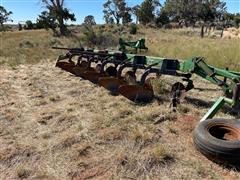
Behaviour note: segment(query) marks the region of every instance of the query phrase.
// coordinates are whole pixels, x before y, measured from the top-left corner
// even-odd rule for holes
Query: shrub
[[[136,34],[137,32],[137,25],[135,24],[131,24],[130,27],[130,34]]]
[[[33,29],[34,27],[33,23],[31,22],[33,21],[27,20],[26,22],[26,26],[25,24],[24,29],[29,30]]]
[[[85,26],[85,28],[84,32],[83,32],[85,36],[85,40],[88,45],[93,45],[101,48],[102,49],[110,47],[117,46],[118,42],[118,36],[114,35],[110,32],[101,31],[97,32],[94,31],[93,27],[88,25],[89,26]]]
[[[59,46],[57,45],[62,46],[63,46],[63,45],[59,39],[55,38],[51,38],[49,41],[50,46]]]
[[[34,45],[31,41],[27,40],[24,40],[20,42],[19,45],[20,48],[33,48],[34,46]]]

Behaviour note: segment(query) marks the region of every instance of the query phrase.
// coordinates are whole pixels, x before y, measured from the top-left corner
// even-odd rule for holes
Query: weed
[[[21,179],[26,178],[29,176],[29,172],[25,169],[24,168],[19,166],[18,168],[17,166],[16,173],[17,177]]]
[[[153,90],[155,95],[162,96],[164,94],[165,96],[168,92],[169,94],[169,89],[170,89],[169,85],[162,79],[158,79],[158,78],[156,79],[151,81],[151,86],[152,84]]]
[[[176,113],[170,112],[168,114],[167,112],[164,116],[165,121],[174,121],[178,118],[177,117]]]
[[[56,95],[58,96],[50,96],[49,99],[50,101],[54,102],[60,99],[60,96]]]
[[[135,35],[137,32],[137,25],[135,24],[131,24],[130,27],[129,33]]]
[[[159,144],[159,143],[155,145],[152,150],[152,158],[158,163],[164,163],[168,161],[168,160],[173,158],[171,156],[168,149],[163,144]]]
[[[33,48],[34,46],[35,45],[31,42],[27,40],[23,40],[23,41],[19,43],[19,47],[22,48]]]
[[[168,122],[166,127],[170,133],[175,134],[177,134],[177,130],[174,128],[172,123]]]
[[[81,131],[85,128],[84,127],[81,122],[80,122],[77,127],[78,130]]]
[[[145,127],[139,126],[135,126],[137,127],[133,127],[131,131],[131,136],[134,141],[138,143],[141,143],[146,144],[144,143],[150,142],[152,141],[154,137],[154,133],[150,131],[148,131]]]
[[[178,111],[181,113],[185,113],[185,114],[189,112],[190,110],[190,108],[188,106],[184,105],[179,105],[178,107]]]

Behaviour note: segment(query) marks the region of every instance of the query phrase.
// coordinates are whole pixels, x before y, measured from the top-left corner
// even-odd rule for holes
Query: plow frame
[[[138,49],[141,53],[141,50],[145,50],[148,51],[148,49],[145,44],[145,39],[140,39],[136,41],[124,41],[121,37],[119,40],[119,50],[123,52],[127,52],[127,47],[133,48],[135,51],[136,54],[138,51]]]
[[[88,68],[91,67],[91,63],[101,63],[100,74],[104,74],[104,68],[109,64],[113,64],[117,70],[116,78],[122,79],[122,71],[126,68],[131,68],[134,74],[138,68],[144,70],[144,72],[138,84],[143,86],[145,82],[148,75],[152,73],[158,75],[156,76],[166,75],[182,77],[182,81],[187,81],[187,84],[184,88],[185,92],[190,90],[194,88],[193,82],[191,79],[192,75],[195,74],[208,81],[222,88],[223,92],[225,93],[225,97],[220,97],[209,110],[201,120],[202,121],[214,117],[221,108],[226,104],[230,105],[234,109],[240,110],[240,73],[217,68],[213,66],[209,66],[205,61],[204,57],[196,57],[186,60],[169,59],[156,57],[135,55],[136,54],[126,54],[122,52],[116,52],[89,50],[84,50],[81,48],[70,49],[68,48],[62,48],[54,47],[54,49],[59,49],[68,50],[67,54],[58,56],[57,62],[67,59],[71,63],[74,56],[78,56],[78,60],[76,64],[77,65],[82,61],[88,62]],[[177,82],[177,84],[181,82]]]

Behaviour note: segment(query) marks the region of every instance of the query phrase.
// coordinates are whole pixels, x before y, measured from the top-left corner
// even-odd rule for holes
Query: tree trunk
[[[117,17],[116,20],[116,24],[119,25],[120,21]]]
[[[201,30],[201,38],[205,37],[204,36],[204,25],[202,25]]]
[[[221,33],[221,39],[223,36],[224,28],[223,26]]]
[[[4,28],[2,22],[0,25],[0,31],[4,31]]]
[[[66,30],[67,30],[65,25],[64,22],[63,18],[61,17],[60,16],[59,21],[60,35],[64,35],[62,36],[66,35]]]

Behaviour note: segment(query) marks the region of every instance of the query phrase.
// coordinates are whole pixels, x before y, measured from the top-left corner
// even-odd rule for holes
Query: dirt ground
[[[214,163],[207,159],[195,150],[192,140],[192,132],[196,124],[213,103],[221,94],[221,90],[201,79],[194,77],[196,89],[186,94],[177,113],[173,113],[169,107],[170,103],[168,95],[161,94],[160,99],[146,105],[137,105],[121,96],[111,96],[108,91],[103,88],[54,67],[54,62],[45,62],[35,65],[21,65],[13,69],[9,67],[0,66],[0,175],[1,179],[124,179],[240,179],[240,173],[233,168],[228,169]],[[224,111],[218,113],[218,117],[234,118]],[[167,78],[168,82],[174,81]]]

